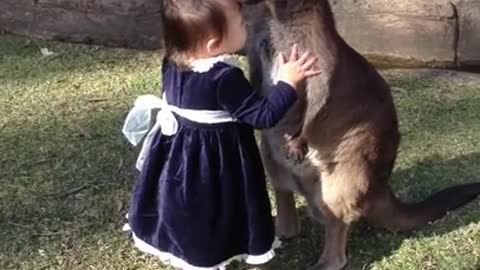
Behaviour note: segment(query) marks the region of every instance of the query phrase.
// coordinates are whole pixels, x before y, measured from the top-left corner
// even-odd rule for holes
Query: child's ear
[[[221,42],[220,41],[218,38],[211,38],[207,41],[206,46],[207,52],[212,55],[217,53],[219,47]]]

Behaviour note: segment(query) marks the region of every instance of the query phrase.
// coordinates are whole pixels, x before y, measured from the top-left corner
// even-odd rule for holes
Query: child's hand
[[[280,65],[279,72],[279,80],[283,81],[289,84],[296,90],[298,90],[298,84],[306,78],[315,76],[320,74],[322,71],[312,70],[313,65],[317,59],[314,57],[310,57],[310,53],[308,51],[304,53],[301,57],[297,59],[297,54],[298,50],[297,45],[294,45],[291,51],[289,59],[287,63],[282,53],[280,53],[279,58]]]

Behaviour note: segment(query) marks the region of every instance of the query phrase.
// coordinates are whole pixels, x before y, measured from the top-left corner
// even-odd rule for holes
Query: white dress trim
[[[226,266],[233,261],[238,260],[244,260],[247,264],[256,265],[263,264],[271,260],[275,255],[275,250],[281,246],[281,241],[276,237],[274,241],[270,250],[265,253],[261,255],[255,255],[243,254],[237,255],[216,265],[209,267],[200,267],[192,265],[170,253],[161,251],[152,246],[140,239],[133,233],[132,234],[135,245],[140,251],[159,257],[162,263],[171,265],[171,266],[185,270],[212,270],[225,269]]]
[[[215,64],[219,62],[223,62],[231,66],[234,66],[239,67],[238,62],[232,55],[228,54],[224,54],[216,57],[206,58],[193,60],[189,65],[190,69],[195,72],[201,73],[208,72]]]
[[[230,263],[235,260],[239,261],[244,260],[247,264],[256,265],[263,264],[271,260],[275,255],[275,249],[280,248],[282,243],[276,236],[270,250],[265,253],[261,255],[255,255],[243,254],[237,255],[225,261],[214,266],[208,267],[199,267],[188,264],[186,261],[177,257],[172,254],[166,252],[162,252],[139,238],[132,231],[132,237],[134,241],[136,247],[141,251],[145,253],[159,257],[162,263],[170,265],[177,268],[181,268],[184,270],[223,270]],[[131,232],[131,228],[127,222],[123,227],[122,230]],[[126,218],[128,219],[128,214],[126,214]]]

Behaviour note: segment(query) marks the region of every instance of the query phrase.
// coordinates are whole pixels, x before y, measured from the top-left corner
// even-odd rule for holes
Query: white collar
[[[200,73],[206,72],[210,70],[216,63],[221,62],[225,63],[231,66],[238,66],[238,62],[237,61],[232,55],[228,54],[224,54],[216,57],[197,59],[189,63],[189,68],[190,67],[192,71]]]

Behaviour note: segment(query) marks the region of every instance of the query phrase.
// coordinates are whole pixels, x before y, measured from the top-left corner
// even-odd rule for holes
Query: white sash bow
[[[178,129],[178,122],[173,112],[184,118],[194,122],[212,124],[231,122],[237,121],[228,112],[219,110],[198,110],[184,109],[169,105],[166,101],[165,94],[162,99],[152,95],[145,95],[137,97],[134,106],[127,116],[123,127],[122,132],[131,144],[135,146],[145,137],[141,150],[136,163],[136,169],[141,170],[154,136],[159,131],[164,135],[171,136],[177,133]],[[154,110],[159,110],[156,117],[156,121],[151,129],[152,115]]]

